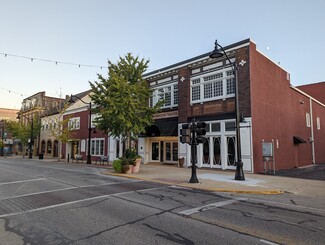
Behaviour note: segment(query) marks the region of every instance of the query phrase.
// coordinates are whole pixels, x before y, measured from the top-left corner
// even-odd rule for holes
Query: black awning
[[[307,142],[303,139],[297,136],[293,136],[293,143],[296,144],[306,143]]]
[[[146,128],[146,134],[144,134],[148,137],[167,136],[178,136],[178,121],[177,117],[176,120],[156,120],[152,126]]]

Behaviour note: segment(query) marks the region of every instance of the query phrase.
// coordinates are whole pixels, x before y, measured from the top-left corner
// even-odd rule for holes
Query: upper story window
[[[70,119],[69,118],[68,126],[70,130],[73,130],[80,129],[80,117],[75,117]]]
[[[191,103],[195,103],[213,100],[226,98],[235,96],[235,81],[233,72],[232,68],[228,68],[223,70],[215,72],[211,74],[205,74],[191,79]]]
[[[149,101],[149,106],[152,107],[159,101],[162,100],[163,102],[162,108],[164,108],[173,107],[178,105],[178,84],[176,83],[172,83],[174,84],[170,84],[162,86],[155,88],[155,89]]]

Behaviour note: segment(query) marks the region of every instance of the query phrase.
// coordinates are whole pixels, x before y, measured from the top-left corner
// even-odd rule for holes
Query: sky
[[[211,51],[217,38],[219,45],[226,46],[248,38],[255,42],[259,51],[290,73],[291,84],[295,86],[325,81],[325,0],[231,0],[93,0],[0,0],[0,108],[20,109],[23,99],[44,90],[47,96],[60,97],[81,92],[90,89],[89,81],[95,82],[99,73],[107,78],[107,60],[116,63],[120,57],[130,52],[136,56],[150,60],[148,72],[162,68]]]

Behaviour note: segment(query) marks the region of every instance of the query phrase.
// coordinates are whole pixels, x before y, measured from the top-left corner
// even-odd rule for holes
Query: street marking
[[[12,213],[8,214],[0,215],[0,218],[2,218],[17,215],[29,213],[39,211],[50,209],[54,208],[78,203],[86,201],[94,200],[102,198],[105,198],[116,195],[117,193],[115,194],[111,194],[103,195],[95,197],[88,198],[80,200],[72,201],[54,205],[50,205],[50,206],[33,209],[21,212]],[[132,192],[145,191],[155,190],[158,188],[151,188],[149,189],[145,189],[133,191],[128,191],[119,193],[119,194],[132,193]],[[161,187],[164,188],[168,188],[168,186],[166,187]]]
[[[164,187],[159,187],[147,189],[132,191],[123,192],[121,193],[111,194],[111,196],[117,196],[127,194],[138,192],[144,192],[148,190],[151,191],[163,189],[169,188],[172,186],[162,186]]]
[[[102,186],[107,185],[122,184],[127,183],[142,182],[141,179],[140,181],[136,181],[128,182],[130,181],[124,182],[119,182],[109,183],[97,185],[88,185],[76,187],[70,187],[58,189],[46,191],[32,193],[19,195],[15,196],[8,197],[2,198],[0,198],[0,200],[4,200],[16,198],[20,197],[24,197],[29,196],[41,194],[52,193],[60,191],[62,191],[74,189],[84,188],[91,187]]]
[[[260,239],[260,242],[271,245],[280,245],[277,243],[271,242],[266,240]]]
[[[30,182],[35,181],[46,180],[46,178],[40,178],[36,179],[26,180],[18,181],[8,182],[0,183],[0,185],[6,185],[20,183]]]
[[[196,208],[185,210],[178,213],[180,214],[187,215],[187,216],[198,212],[202,212],[208,210],[220,207],[231,204],[241,201],[249,199],[247,198],[234,198],[234,199],[218,202]]]
[[[2,215],[0,215],[0,218],[11,216],[17,215],[24,214],[32,212],[40,211],[53,208],[62,206],[66,205],[73,204],[85,201],[93,200],[95,199],[104,198],[109,196],[111,195],[101,195],[103,196],[99,196],[85,199],[74,201],[72,201],[60,204],[52,205],[46,207],[38,208],[26,211],[13,213]]]

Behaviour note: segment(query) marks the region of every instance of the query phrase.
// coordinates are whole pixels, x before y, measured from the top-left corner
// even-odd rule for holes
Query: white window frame
[[[200,103],[207,102],[205,101],[210,101],[235,97],[235,89],[232,94],[227,94],[227,80],[229,83],[229,79],[233,79],[234,81],[235,76],[234,76],[232,67],[227,67],[227,68],[209,73],[204,74],[197,76],[192,77],[191,80],[191,87],[190,96],[191,104]],[[221,95],[215,95],[216,93],[216,89],[217,83],[220,83],[221,81],[222,87],[222,91]],[[193,100],[193,88],[196,88],[199,87],[199,94],[196,94],[198,99]],[[208,93],[205,94],[205,87],[206,89],[211,88],[211,97],[207,98],[203,97]]]
[[[80,129],[80,117],[72,117],[74,118],[70,118],[68,124],[69,130],[75,130]]]
[[[90,152],[91,155],[94,156],[102,156],[104,155],[105,143],[105,139],[103,138],[93,138],[95,139],[91,139]],[[88,144],[88,139],[87,142]]]
[[[178,82],[175,82],[171,83],[160,86],[155,87],[151,97],[149,101],[149,105],[150,107],[154,107],[158,102],[161,99],[165,99],[166,94],[170,93],[170,105],[162,105],[161,108],[170,108],[178,106]],[[165,91],[162,93],[158,92],[161,90]],[[163,98],[160,97],[163,95]],[[177,95],[177,99],[176,97]]]

